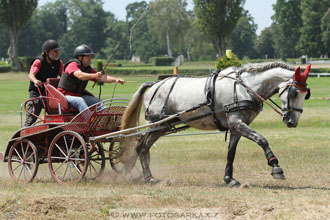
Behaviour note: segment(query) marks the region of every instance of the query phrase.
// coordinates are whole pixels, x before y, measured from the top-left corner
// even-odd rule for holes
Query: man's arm
[[[93,80],[98,81],[102,78],[102,74],[101,72],[91,73],[87,73],[80,71],[82,70],[78,70],[73,72],[73,75],[77,78],[84,81],[89,80]]]
[[[101,82],[110,83],[117,83],[124,84],[125,82],[126,81],[120,78],[113,77],[108,75],[102,75],[101,79],[100,80]]]
[[[39,70],[40,70],[41,66],[41,61],[38,59],[36,59],[31,66],[30,71],[28,75],[28,79],[32,82],[33,82],[36,87],[42,87],[42,82],[35,77]]]

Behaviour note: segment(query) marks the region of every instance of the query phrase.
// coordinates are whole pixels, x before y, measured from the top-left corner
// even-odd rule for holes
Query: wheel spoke
[[[27,166],[23,165],[24,171],[23,170],[24,174],[24,179],[26,182],[27,177],[26,176],[26,167]]]
[[[32,177],[33,174],[31,172],[31,170],[26,164],[25,166],[27,170]]]
[[[23,159],[16,149],[15,147],[14,149],[17,155],[21,160],[21,162],[25,161]]]
[[[22,163],[22,161],[14,158],[13,158],[10,160],[14,162],[18,162]]]
[[[29,160],[31,157],[32,156],[35,154],[32,152],[31,153],[26,159],[27,160]]]
[[[26,158],[30,144],[28,143],[27,142],[26,150],[23,156],[25,157],[23,158]]]
[[[99,165],[101,165],[103,164],[95,160],[93,160],[89,163],[92,164],[92,162],[93,162]]]
[[[67,158],[63,157],[60,157],[52,156],[51,159],[61,159],[65,160]]]
[[[23,142],[19,143],[21,144],[21,151],[23,155],[21,156],[24,158],[25,157],[24,150]],[[22,159],[22,160],[23,160],[24,159]]]
[[[69,164],[70,177],[71,181],[73,181],[73,177],[71,167]],[[72,162],[71,161],[71,163],[72,163]]]
[[[16,179],[20,179],[20,177],[24,168],[24,165],[23,165],[19,174],[18,178]]]
[[[64,163],[60,163],[62,164],[53,171],[55,174],[57,170],[62,167],[65,163],[63,162]]]
[[[75,163],[72,163],[80,175],[81,175],[81,171],[80,170],[76,165]]]
[[[23,163],[19,163],[17,167],[11,171],[13,172],[18,168],[23,165],[21,164]]]
[[[72,161],[85,161],[85,159],[77,158],[71,158]]]
[[[65,145],[67,152],[69,152],[67,141],[65,135],[63,137]]]
[[[80,147],[71,155],[69,156],[74,157],[76,153],[78,153],[83,146],[81,144]]]
[[[67,164],[66,162],[67,166],[63,175],[63,181],[65,178],[65,176],[69,166],[68,162]],[[64,163],[63,162],[63,164],[64,164]]]
[[[68,155],[70,155],[71,151],[72,150],[75,138],[73,135],[73,138],[71,142],[70,148],[68,152]]]
[[[67,156],[69,156],[65,154],[59,146],[59,145],[55,143],[56,146],[65,157]]]

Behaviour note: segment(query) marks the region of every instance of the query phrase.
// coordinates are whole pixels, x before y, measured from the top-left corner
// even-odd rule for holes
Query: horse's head
[[[290,79],[289,82],[284,83],[280,88],[279,93],[280,98],[282,103],[283,121],[288,127],[297,127],[300,116],[303,111],[303,105],[305,99],[309,99],[310,95],[310,91],[307,87],[307,83],[306,83],[311,66],[310,64],[306,69],[304,73],[300,73],[300,66],[296,70],[293,79]]]

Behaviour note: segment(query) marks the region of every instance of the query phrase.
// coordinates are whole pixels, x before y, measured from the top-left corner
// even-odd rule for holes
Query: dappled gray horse
[[[215,72],[211,77],[203,78],[172,77],[158,82],[146,82],[138,89],[126,110],[122,120],[122,129],[126,129],[137,125],[144,94],[147,88],[151,87],[145,95],[144,102],[146,123],[151,123],[162,120],[170,115],[179,115],[163,124],[149,127],[147,133],[138,139],[138,144],[130,147],[135,149],[142,165],[145,182],[154,183],[160,181],[153,177],[149,168],[150,156],[149,149],[161,136],[172,131],[175,125],[184,124],[183,128],[192,127],[203,130],[217,130],[230,131],[230,140],[228,150],[224,181],[231,186],[240,186],[240,182],[233,178],[233,165],[237,144],[242,136],[256,142],[263,150],[267,159],[268,165],[272,167],[272,176],[276,179],[286,179],[278,160],[270,148],[267,140],[261,135],[252,129],[249,125],[256,117],[262,109],[263,102],[278,92],[282,104],[281,111],[277,112],[283,116],[283,122],[289,127],[296,127],[303,107],[304,100],[309,98],[310,92],[306,83],[310,69],[310,64],[302,74],[299,67],[295,70],[284,63],[279,62],[248,64],[241,67],[230,67],[220,72]]]

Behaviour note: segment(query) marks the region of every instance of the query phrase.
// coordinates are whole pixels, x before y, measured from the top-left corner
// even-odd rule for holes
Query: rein
[[[241,84],[247,89],[251,92],[263,102],[267,104],[270,107],[277,113],[282,117],[283,117],[283,116],[282,112],[278,111],[274,106],[273,108],[273,105],[266,100],[253,90],[249,87],[239,78],[237,78],[236,81]],[[276,107],[279,107],[275,102],[270,99],[272,103],[274,103]]]
[[[235,73],[237,72],[233,71],[231,72],[230,72],[225,75],[221,75],[221,77],[217,80],[220,80],[224,78],[229,78],[234,80],[242,85],[249,91],[257,97],[263,102],[267,104],[270,107],[277,113],[282,117],[283,117],[283,114],[279,111],[271,104],[257,93],[245,84],[240,77],[236,77],[236,78],[229,76],[230,74]],[[274,105],[280,109],[281,109],[275,102],[270,99],[269,99]]]

